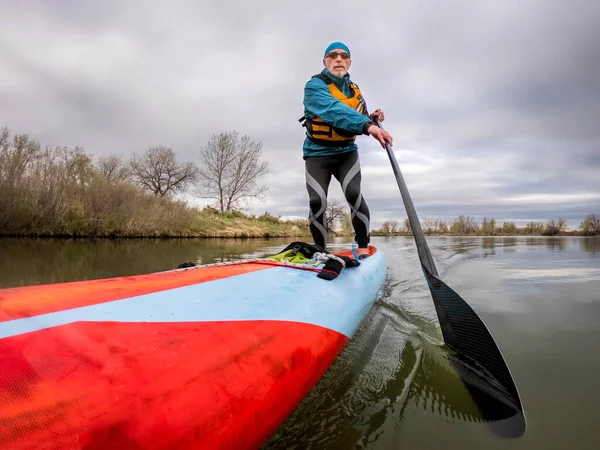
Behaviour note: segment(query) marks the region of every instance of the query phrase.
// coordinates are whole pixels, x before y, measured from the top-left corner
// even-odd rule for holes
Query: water
[[[388,274],[383,298],[377,303],[350,344],[306,398],[265,444],[264,449],[322,448],[417,449],[533,449],[600,449],[595,427],[600,411],[598,381],[600,377],[600,238],[558,237],[431,237],[427,239],[441,278],[464,298],[478,313],[494,336],[510,368],[522,398],[529,428],[521,439],[507,440],[496,437],[485,423],[459,378],[450,368],[431,298],[418,263],[418,258],[412,237],[374,238],[373,242],[387,254]],[[0,287],[6,287],[168,270],[187,260],[207,263],[260,255],[282,249],[289,240],[52,240],[0,239]],[[349,241],[339,240],[333,248],[349,248]]]
[[[63,282],[149,273],[174,269],[186,260],[205,264],[250,257],[256,252],[270,246],[287,246],[288,240],[280,239],[95,239],[18,239],[0,238],[0,288],[59,282]]]

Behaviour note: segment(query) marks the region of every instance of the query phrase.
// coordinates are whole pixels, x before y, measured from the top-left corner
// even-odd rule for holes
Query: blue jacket
[[[304,90],[304,114],[306,118],[312,118],[319,117],[333,126],[338,127],[358,135],[367,134],[367,129],[370,125],[374,124],[367,115],[361,113],[347,106],[332,96],[326,83],[318,78],[311,78],[306,84]],[[354,142],[342,147],[328,147],[313,142],[306,137],[303,146],[303,158],[314,156],[323,156],[357,150],[358,146]],[[336,86],[347,96],[351,96],[350,85],[350,78],[348,74],[341,78],[334,75],[325,68],[321,72],[333,81]]]

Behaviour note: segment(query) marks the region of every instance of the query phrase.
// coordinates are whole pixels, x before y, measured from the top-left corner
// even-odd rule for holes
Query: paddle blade
[[[458,372],[493,431],[500,436],[512,438],[520,437],[526,431],[526,423],[520,398],[511,373],[493,337],[483,322],[476,313],[458,294],[422,265],[423,270],[431,292],[445,343],[458,354],[452,356],[451,361]]]

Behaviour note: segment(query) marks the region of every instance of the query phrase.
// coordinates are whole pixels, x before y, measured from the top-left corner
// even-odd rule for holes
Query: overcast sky
[[[235,130],[263,143],[263,155],[269,164],[267,201],[254,203],[251,212],[304,217],[309,213],[302,156],[304,129],[299,126],[305,81],[322,69],[323,51],[331,41],[340,40],[350,46],[353,62],[349,75],[361,87],[370,110],[382,108],[387,116],[383,125],[394,137],[394,150],[420,218],[430,217],[452,219],[461,214],[494,217],[499,221],[545,221],[562,215],[574,229],[587,214],[600,212],[600,1],[588,0],[454,1],[450,2],[398,1],[377,2],[187,1],[117,1],[9,0],[0,2],[0,126],[7,125],[13,133],[27,133],[43,144],[81,146],[94,155],[142,153],[155,144],[171,146],[182,160],[198,162],[198,150],[215,133]],[[387,220],[407,217],[386,152],[371,137],[358,137],[363,174],[363,193],[371,209],[373,228]],[[331,199],[343,200],[338,182],[332,181]]]

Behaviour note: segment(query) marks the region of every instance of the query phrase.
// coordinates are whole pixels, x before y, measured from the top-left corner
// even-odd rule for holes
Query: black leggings
[[[305,162],[306,174],[306,184],[309,195],[310,212],[309,217],[309,225],[315,244],[326,248],[327,238],[326,219],[325,214],[327,206],[327,196],[332,174],[340,182],[343,192],[351,210],[351,218],[353,227],[356,234],[355,238],[360,248],[366,248],[369,242],[370,216],[368,206],[361,193],[361,176],[358,150],[334,155],[308,157]]]

